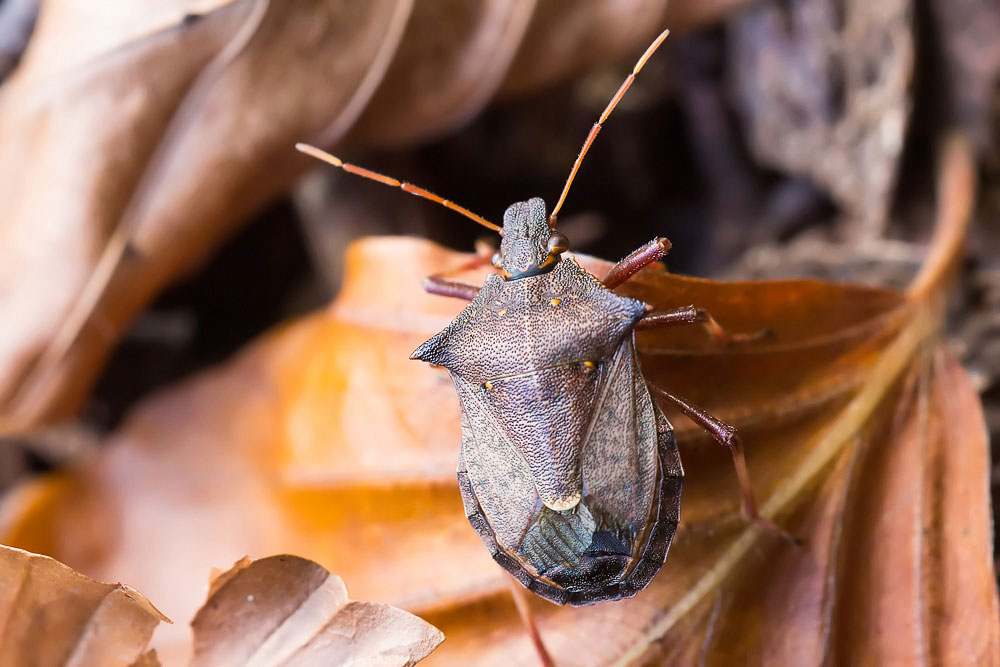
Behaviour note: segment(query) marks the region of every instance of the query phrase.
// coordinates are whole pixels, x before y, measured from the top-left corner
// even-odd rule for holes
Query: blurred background
[[[989,0],[666,0],[509,1],[157,0],[101,2],[1,0],[0,19],[0,424],[7,442],[0,450],[0,485],[7,490],[42,472],[64,469],[92,457],[138,402],[229,357],[271,328],[325,306],[339,292],[347,244],[362,235],[410,235],[468,252],[489,233],[446,209],[311,161],[293,150],[295,141],[313,142],[351,162],[409,181],[499,222],[506,205],[538,195],[553,203],[591,126],[647,44],[664,26],[673,30],[599,134],[559,218],[576,251],[615,260],[658,234],[674,242],[666,265],[677,273],[731,279],[812,276],[901,288],[916,273],[933,230],[935,148],[945,133],[960,132],[974,145],[980,178],[976,215],[949,318],[948,337],[981,393],[994,443],[1000,427],[1000,167],[996,130],[1000,125],[1000,5]],[[993,468],[993,498],[997,503],[1000,469]]]

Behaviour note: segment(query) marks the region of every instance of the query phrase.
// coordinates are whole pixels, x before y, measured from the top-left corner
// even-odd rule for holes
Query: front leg
[[[643,268],[665,256],[671,247],[670,241],[662,236],[652,240],[631,253],[612,268],[602,282],[607,289],[613,289],[626,281]]]
[[[642,330],[674,325],[701,324],[712,337],[722,345],[738,342],[748,342],[769,335],[769,329],[751,334],[729,334],[712,316],[707,310],[692,305],[671,311],[650,314],[637,323],[636,330]],[[670,241],[664,237],[657,237],[631,253],[612,268],[602,282],[607,289],[613,289],[625,282],[643,268],[665,256],[671,247]]]

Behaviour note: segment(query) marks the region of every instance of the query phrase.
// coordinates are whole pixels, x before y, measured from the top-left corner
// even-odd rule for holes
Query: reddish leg
[[[523,624],[528,633],[537,654],[542,667],[555,667],[555,663],[543,643],[528,602],[525,598],[521,585],[512,578],[507,581],[515,606]]]
[[[662,236],[643,245],[623,259],[611,269],[602,282],[607,289],[613,289],[626,281],[641,269],[665,256],[671,246],[670,241]]]
[[[672,311],[651,314],[638,322],[636,329],[640,330],[668,326],[686,324],[702,324],[711,336],[722,345],[738,342],[748,342],[768,335],[768,329],[752,334],[729,334],[705,309],[688,306]],[[638,248],[612,268],[602,282],[606,288],[612,289],[625,282],[643,268],[665,256],[671,246],[670,241],[663,237],[659,237]]]
[[[715,320],[707,310],[692,305],[675,310],[659,313],[653,313],[640,320],[635,327],[638,330],[642,330],[669,326],[693,324],[701,324],[712,337],[721,345],[746,342],[757,340],[769,334],[767,329],[750,334],[730,334]]]
[[[802,546],[802,541],[794,537],[769,520],[759,515],[751,483],[741,439],[738,436],[734,427],[722,421],[682,399],[654,386],[653,390],[672,403],[697,425],[706,431],[721,444],[730,449],[741,489],[743,509],[748,519],[768,531],[779,535],[797,545]]]
[[[423,287],[428,293],[443,296],[463,299],[467,301],[472,301],[478,294],[480,288],[470,284],[446,280],[438,275],[426,277],[423,282]]]
[[[445,276],[481,268],[491,263],[492,250],[488,245],[477,246],[477,255],[470,260],[452,269],[424,278],[423,285],[426,292],[433,294],[443,296],[463,299],[467,301],[473,300],[479,292],[479,288],[473,285],[456,281],[448,280]]]

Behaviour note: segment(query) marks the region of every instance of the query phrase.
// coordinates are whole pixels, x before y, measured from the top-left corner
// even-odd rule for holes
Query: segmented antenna
[[[502,234],[502,228],[465,208],[417,186],[404,182],[352,164],[346,163],[329,153],[310,145],[298,142],[295,147],[301,152],[353,174],[394,187],[398,187],[411,194],[433,201],[459,213],[485,227]]]
[[[548,222],[550,227],[554,227],[557,215],[564,202],[582,161],[604,123],[627,91],[646,62],[669,34],[669,29],[662,32],[650,45],[637,62],[631,74],[627,77],[609,103],[591,130],[572,168],[561,195],[556,205],[550,214]]]

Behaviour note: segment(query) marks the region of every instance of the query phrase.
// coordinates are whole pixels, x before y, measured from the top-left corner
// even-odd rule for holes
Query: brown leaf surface
[[[84,398],[109,349],[133,317],[164,285],[198,264],[250,214],[289,187],[312,163],[291,148],[299,140],[330,146],[346,137],[356,146],[390,145],[421,140],[452,130],[480,111],[500,89],[513,92],[542,85],[594,62],[612,60],[639,48],[666,20],[688,26],[715,18],[735,2],[676,2],[665,15],[664,0],[634,0],[625,12],[619,0],[592,0],[567,7],[557,0],[476,3],[379,0],[361,3],[338,0],[120,0],[84,10],[74,1],[45,2],[25,58],[0,95],[0,313],[8,324],[0,335],[0,425],[5,432],[71,416]]]
[[[739,332],[771,327],[774,337],[744,346],[717,348],[693,330],[640,335],[641,362],[648,378],[709,407],[741,427],[762,511],[807,541],[800,550],[746,526],[740,514],[735,479],[727,452],[676,419],[686,472],[681,525],[666,565],[647,590],[630,600],[573,610],[531,599],[543,638],[561,664],[733,662],[737,658],[763,664],[855,663],[876,655],[891,663],[918,654],[949,664],[1000,662],[987,495],[988,457],[980,409],[968,379],[937,340],[942,282],[960,244],[972,194],[968,153],[951,143],[943,171],[940,234],[925,270],[908,293],[811,281],[716,283],[647,270],[629,283],[628,291],[661,307],[694,303],[711,309],[723,324]],[[84,470],[28,486],[7,500],[2,512],[4,541],[52,554],[95,576],[118,576],[141,585],[175,618],[190,619],[201,600],[199,584],[207,568],[248,554],[298,552],[341,574],[361,598],[394,603],[428,619],[450,638],[429,660],[445,664],[506,664],[532,661],[532,647],[510,600],[505,579],[464,519],[454,475],[459,437],[457,401],[446,374],[407,360],[408,352],[447,323],[463,304],[421,292],[421,276],[463,263],[468,257],[417,240],[374,238],[351,247],[343,291],[331,308],[279,329],[229,363],[144,402],[112,439],[105,454]],[[189,640],[180,624],[162,630],[153,641],[166,661],[185,654]],[[609,263],[580,257],[599,276]]]
[[[113,667],[117,665],[152,664],[142,656],[155,628],[161,621],[171,622],[137,591],[123,584],[109,584],[91,579],[51,558],[0,545],[0,666],[35,665],[39,667],[69,665]]]
[[[312,561],[286,554],[253,561],[241,559],[230,570],[213,580],[207,601],[193,618],[194,646],[193,666],[217,667],[250,665],[292,667],[296,665],[377,665],[388,667],[413,665],[431,653],[444,639],[443,633],[411,614],[387,605],[349,600],[343,581]]]

